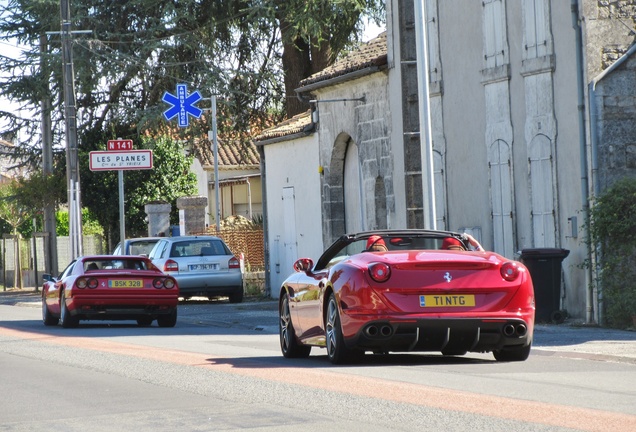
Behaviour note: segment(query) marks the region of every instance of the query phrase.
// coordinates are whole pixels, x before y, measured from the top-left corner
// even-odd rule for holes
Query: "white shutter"
[[[514,257],[514,246],[512,216],[512,208],[513,204],[512,199],[512,169],[510,151],[508,144],[502,140],[497,140],[490,147],[489,154],[493,227],[494,241],[494,250],[499,253],[510,258]]]
[[[534,247],[556,247],[555,204],[553,188],[553,166],[551,150],[551,141],[544,135],[537,135],[531,142],[529,146],[530,175],[531,183],[532,222]]]
[[[505,14],[504,5],[502,0],[483,0],[483,7],[484,57],[485,55],[486,68],[491,68],[503,65],[506,60],[506,43]]]
[[[436,228],[440,230],[447,230],[446,221],[446,181],[445,177],[443,157],[440,152],[434,150],[433,153],[435,200],[436,220]]]
[[[524,30],[525,58],[530,59],[545,56],[550,54],[549,27],[548,17],[546,13],[546,0],[524,0],[523,4],[524,24]]]
[[[429,75],[430,82],[436,82],[441,81],[441,66],[439,56],[438,24],[437,11],[437,0],[426,0],[426,17],[427,21],[426,25],[427,37],[428,59]]]

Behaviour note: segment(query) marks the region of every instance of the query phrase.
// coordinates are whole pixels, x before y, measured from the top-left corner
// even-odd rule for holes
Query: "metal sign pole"
[[[211,96],[211,114],[212,128],[209,139],[213,142],[214,166],[215,190],[215,198],[216,214],[215,219],[217,232],[220,231],[220,224],[221,214],[219,192],[218,158],[217,124],[216,118],[217,114],[216,103],[216,96]]]
[[[123,174],[123,170],[118,170],[119,195],[119,201],[120,223],[120,242],[122,254],[126,254],[125,247],[125,225],[124,202],[124,189]]]

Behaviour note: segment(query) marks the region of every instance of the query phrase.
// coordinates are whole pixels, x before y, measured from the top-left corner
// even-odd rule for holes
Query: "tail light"
[[[371,263],[368,267],[370,277],[375,281],[382,283],[387,281],[390,277],[391,271],[389,266],[385,263]]]
[[[174,287],[175,285],[174,280],[169,278],[155,278],[153,281],[153,287],[157,289],[166,288],[166,289],[170,289]]]
[[[166,272],[174,271],[178,271],[179,269],[178,263],[176,261],[172,260],[167,260],[164,265],[164,266],[163,270]]]
[[[90,288],[88,289],[93,289],[97,288],[98,284],[98,280],[95,278],[78,278],[76,282],[76,286],[81,289]]]
[[[517,279],[519,275],[520,271],[517,263],[508,261],[503,264],[500,269],[500,273],[504,280],[511,282]]]
[[[240,268],[240,264],[239,260],[235,257],[232,257],[229,261],[229,263],[228,264],[230,269],[235,269]]]

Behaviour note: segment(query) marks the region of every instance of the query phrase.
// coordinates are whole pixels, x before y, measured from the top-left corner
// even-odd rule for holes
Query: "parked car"
[[[139,255],[148,256],[161,237],[145,237],[143,238],[136,238],[126,239],[124,242],[124,248],[121,247],[121,243],[118,243],[112,254],[115,255]]]
[[[424,230],[388,230],[345,235],[334,242],[315,263],[311,258],[298,259],[294,264],[295,273],[288,277],[281,286],[279,296],[279,327],[281,352],[286,357],[308,357],[313,346],[325,348],[330,361],[336,364],[360,359],[367,350],[375,353],[436,351],[446,355],[463,355],[469,352],[492,352],[497,361],[525,361],[529,355],[533,338],[535,310],[533,284],[525,265],[492,252],[472,249],[471,238],[455,232]],[[371,243],[383,243],[387,249],[383,252],[368,251]],[[461,250],[449,250],[451,245],[461,245]]]
[[[221,238],[213,236],[182,236],[178,237],[162,238],[153,249],[149,256],[153,263],[165,273],[174,277],[178,282],[181,296],[186,299],[196,296],[212,298],[228,296],[231,303],[242,302],[244,293],[243,288],[243,278],[239,260],[230,250]]]
[[[57,279],[45,273],[42,291],[42,313],[43,323],[48,326],[59,324],[66,328],[78,326],[80,320],[136,320],[139,326],[150,326],[155,318],[160,327],[174,327],[176,323],[179,294],[178,284],[174,278],[164,274],[146,257],[134,256],[92,255],[77,258],[70,263]]]

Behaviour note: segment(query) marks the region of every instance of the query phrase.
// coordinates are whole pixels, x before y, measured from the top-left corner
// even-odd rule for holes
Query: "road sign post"
[[[120,242],[122,250],[124,250],[125,236],[125,222],[124,193],[123,170],[153,169],[153,155],[152,150],[133,150],[133,144],[132,140],[117,139],[108,141],[107,146],[108,151],[94,151],[89,153],[90,161],[89,166],[91,171],[118,170],[118,176],[119,200],[120,224]]]

